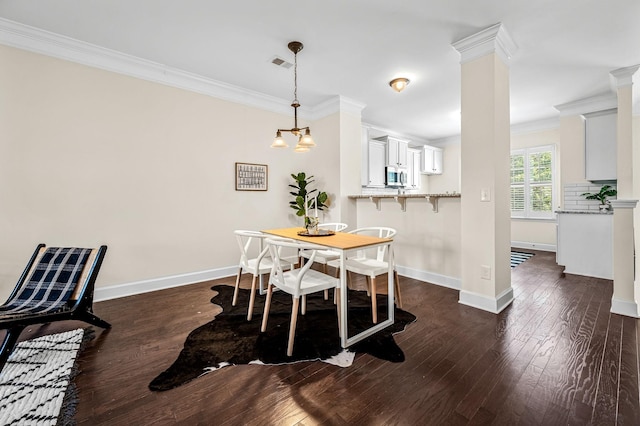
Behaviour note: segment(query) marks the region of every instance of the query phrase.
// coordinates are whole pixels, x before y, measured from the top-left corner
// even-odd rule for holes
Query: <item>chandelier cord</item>
[[[299,103],[297,99],[297,53],[295,53],[294,56],[294,103],[298,104]]]
[[[296,136],[300,136],[298,130],[297,115],[297,109],[300,105],[300,104],[297,98],[297,52],[294,52],[294,99],[292,103],[292,107],[294,108],[294,127],[295,131],[293,132]]]

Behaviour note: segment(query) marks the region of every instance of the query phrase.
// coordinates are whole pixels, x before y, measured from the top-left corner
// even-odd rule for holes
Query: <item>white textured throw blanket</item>
[[[19,343],[9,358],[7,363],[0,374],[0,425],[14,424],[18,425],[56,425],[76,356],[82,342],[84,330],[80,329],[71,331],[37,338]]]

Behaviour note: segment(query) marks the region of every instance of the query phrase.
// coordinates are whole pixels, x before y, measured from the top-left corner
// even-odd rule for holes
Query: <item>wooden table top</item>
[[[350,250],[387,242],[393,242],[392,238],[382,238],[366,235],[337,232],[333,235],[327,236],[307,237],[298,235],[298,232],[306,230],[302,227],[296,227],[292,228],[286,228],[267,230],[261,232],[277,236],[298,240],[342,250]]]

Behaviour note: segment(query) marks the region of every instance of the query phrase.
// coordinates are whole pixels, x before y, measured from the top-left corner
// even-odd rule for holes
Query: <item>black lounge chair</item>
[[[6,302],[0,306],[0,330],[7,330],[0,350],[0,373],[16,344],[21,333],[27,326],[65,320],[79,320],[106,329],[111,328],[110,324],[94,315],[92,311],[94,284],[105,254],[107,247],[103,245],[97,249],[85,248],[65,248],[51,247],[47,248],[41,243],[36,249],[13,291]]]

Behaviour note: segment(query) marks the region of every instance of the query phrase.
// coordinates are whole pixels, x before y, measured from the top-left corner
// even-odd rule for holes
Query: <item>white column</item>
[[[613,225],[613,265],[614,287],[611,305],[611,312],[636,318],[640,318],[640,313],[637,295],[638,295],[637,288],[634,283],[634,244],[633,221],[633,210],[636,206],[638,200],[611,200],[611,204],[614,212]]]
[[[617,155],[617,182],[618,198],[623,199],[634,198],[634,185],[632,137],[633,79],[634,74],[638,71],[639,65],[618,69],[610,72],[617,94],[617,122],[616,133]]]
[[[453,47],[460,53],[462,74],[461,89],[461,111],[462,117],[461,152],[461,227],[462,259],[460,303],[498,314],[513,301],[513,291],[511,287],[510,254],[510,123],[509,100],[509,72],[507,64],[516,47],[501,24],[497,24],[478,33],[454,43]]]
[[[628,67],[622,68],[611,71],[612,82],[617,94],[617,182],[618,195],[619,201],[611,201],[614,208],[614,293],[612,297],[611,312],[638,318],[640,317],[640,308],[638,304],[640,297],[640,277],[634,273],[640,266],[640,256],[633,257],[634,249],[634,241],[640,241],[640,231],[634,226],[634,222],[640,221],[640,212],[635,207],[634,201],[629,201],[626,206],[618,205],[626,199],[632,198],[636,199],[640,198],[640,150],[633,146],[633,109],[640,104],[638,91],[634,86],[634,80],[638,80],[640,64]]]
[[[310,163],[305,172],[315,175],[316,186],[329,193],[333,203],[327,213],[321,213],[320,222],[343,222],[349,224],[349,228],[355,228],[357,219],[356,208],[356,200],[349,200],[347,196],[360,193],[361,165],[360,161],[353,161],[361,157],[361,112],[366,105],[354,100],[337,95],[314,108],[312,112],[313,121],[311,126],[317,146],[307,153],[298,155],[304,156]],[[320,176],[313,173],[317,161],[330,161],[334,172],[328,175]]]

